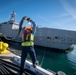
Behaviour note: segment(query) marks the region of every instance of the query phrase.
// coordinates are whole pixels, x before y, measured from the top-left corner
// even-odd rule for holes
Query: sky
[[[43,27],[54,28],[59,29],[72,30],[76,31],[76,0],[0,0],[0,23],[2,23],[2,22],[10,20],[10,17],[9,16],[12,11],[15,11],[16,15],[16,21],[19,23],[23,16],[27,16],[31,18],[38,26],[39,27]]]

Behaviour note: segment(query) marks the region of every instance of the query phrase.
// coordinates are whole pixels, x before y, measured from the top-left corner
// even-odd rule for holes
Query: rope
[[[43,55],[42,60],[40,66],[42,66],[44,59],[46,50],[45,49]]]

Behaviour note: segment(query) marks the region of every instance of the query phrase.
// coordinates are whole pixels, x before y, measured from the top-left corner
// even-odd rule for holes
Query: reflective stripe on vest
[[[22,42],[22,44],[20,45],[25,46],[33,46],[34,44],[33,40],[34,42],[34,35],[32,33],[30,36],[30,41],[26,41]],[[24,38],[23,37],[22,35],[23,41],[24,39],[28,40],[28,37]]]

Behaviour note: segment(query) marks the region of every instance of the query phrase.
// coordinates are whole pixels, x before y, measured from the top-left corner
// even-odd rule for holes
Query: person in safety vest
[[[23,21],[26,20],[27,20],[28,24],[24,26],[26,27],[23,28],[22,41],[22,45],[21,43],[22,47],[21,60],[21,66],[20,71],[20,75],[22,75],[24,66],[24,63],[27,56],[27,54],[28,52],[32,60],[33,66],[35,69],[36,67],[36,54],[34,48],[34,37],[36,30],[36,25],[34,21],[33,21],[29,18],[25,16],[26,17],[23,17],[20,23],[21,24],[23,24]]]

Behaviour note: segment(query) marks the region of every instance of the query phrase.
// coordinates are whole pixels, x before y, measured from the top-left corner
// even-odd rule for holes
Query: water
[[[74,50],[72,52],[68,53],[62,53],[50,51],[46,50],[48,49],[42,48],[35,48],[37,57],[38,62],[39,60],[39,65],[44,68],[47,69],[51,70],[55,72],[62,71],[66,73],[66,75],[76,75],[76,45],[74,45]],[[19,56],[21,53],[21,48],[20,44],[16,43],[9,42],[9,47],[14,49],[15,51],[16,49],[16,52]],[[31,60],[30,59],[30,56],[28,54],[27,59]]]

